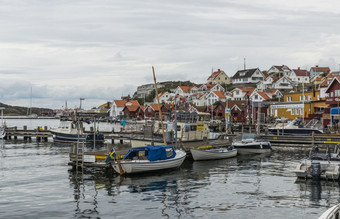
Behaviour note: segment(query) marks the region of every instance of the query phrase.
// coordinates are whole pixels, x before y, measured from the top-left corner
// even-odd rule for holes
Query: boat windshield
[[[244,133],[246,134],[242,134],[242,141],[251,141],[255,140],[256,135],[252,133]]]

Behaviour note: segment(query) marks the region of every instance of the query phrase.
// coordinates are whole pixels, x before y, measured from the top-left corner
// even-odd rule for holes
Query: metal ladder
[[[83,168],[84,164],[84,144],[85,142],[78,139],[76,145],[76,168],[78,169],[79,167]]]

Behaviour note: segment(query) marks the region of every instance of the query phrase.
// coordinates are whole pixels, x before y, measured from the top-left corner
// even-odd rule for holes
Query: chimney
[[[218,69],[218,72],[220,72],[220,69]]]
[[[300,67],[298,67],[298,70],[300,70]]]

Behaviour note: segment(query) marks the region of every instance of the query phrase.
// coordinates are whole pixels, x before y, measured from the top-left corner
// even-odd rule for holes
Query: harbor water
[[[301,180],[297,180],[292,171],[296,166],[301,158],[305,158],[308,154],[293,152],[274,152],[268,155],[244,156],[228,159],[213,161],[193,161],[188,158],[179,169],[124,177],[107,173],[103,169],[87,168],[82,171],[75,171],[68,165],[70,146],[54,144],[51,139],[47,142],[27,142],[19,139],[15,140],[0,141],[0,218],[175,218],[317,218],[328,208],[340,202],[340,190],[338,182],[328,181],[317,182]],[[40,121],[40,126],[51,126],[56,121]]]

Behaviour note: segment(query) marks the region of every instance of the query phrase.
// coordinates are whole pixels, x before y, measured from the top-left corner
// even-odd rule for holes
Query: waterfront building
[[[135,105],[136,106],[140,106],[137,100],[113,100],[113,102],[110,111],[110,117],[114,118],[118,116],[122,116],[123,114],[123,110],[125,106],[131,106]]]

